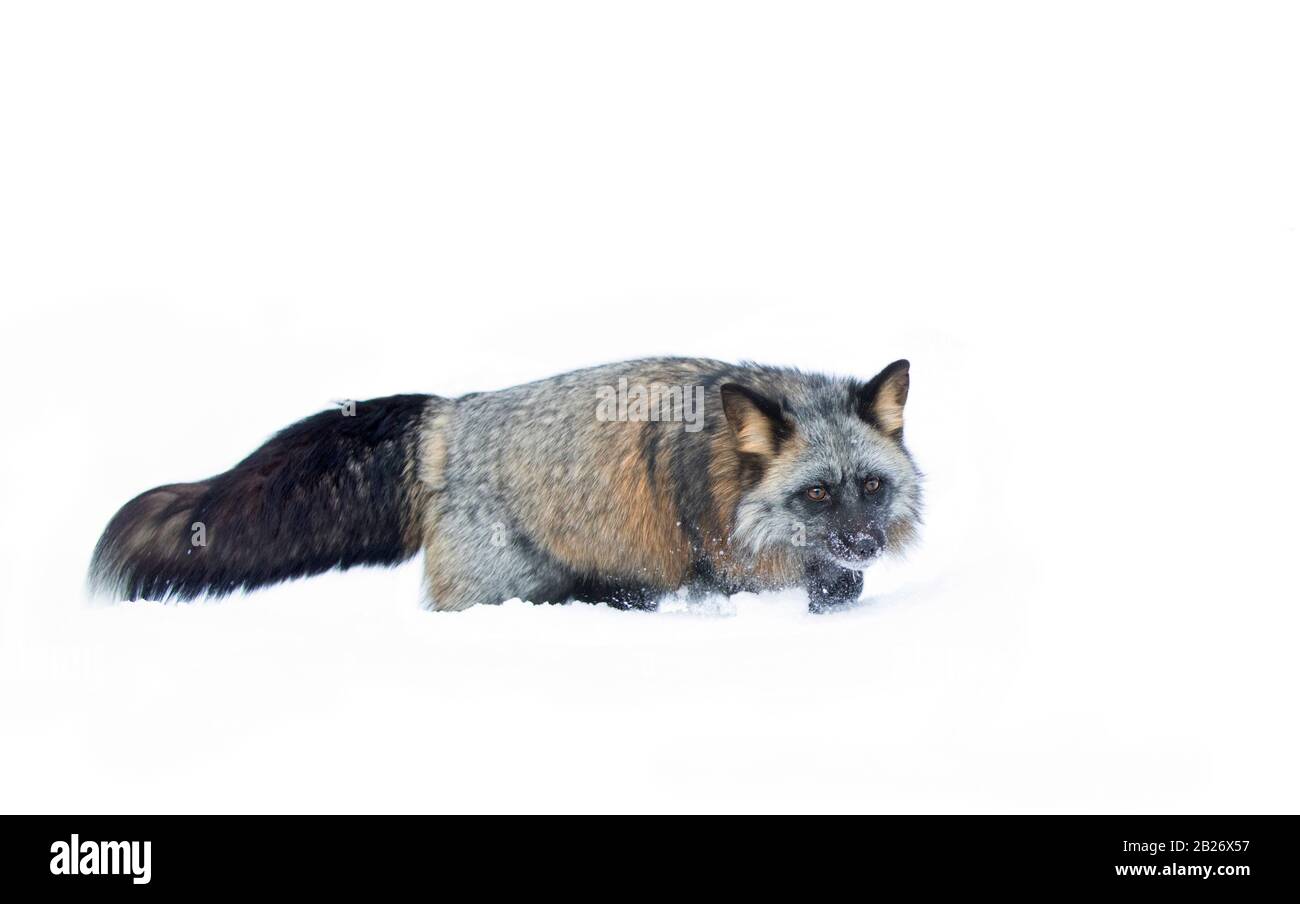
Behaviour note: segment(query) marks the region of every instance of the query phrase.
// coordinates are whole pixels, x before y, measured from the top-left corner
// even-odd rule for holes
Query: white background
[[[7,3],[0,13],[0,288],[4,434],[0,449],[0,808],[6,811],[717,810],[1240,812],[1298,810],[1295,347],[1300,265],[1300,23],[1291,3]],[[868,376],[898,356],[914,361],[908,440],[929,478],[926,540],[910,558],[868,573],[865,601],[843,615],[808,616],[801,594],[723,599],[653,615],[515,603],[444,616],[418,610],[419,566],[335,574],[213,604],[90,606],[81,585],[94,539],[118,506],[146,487],[224,471],[277,428],[342,398],[491,389],[597,362],[649,354],[702,354]]]

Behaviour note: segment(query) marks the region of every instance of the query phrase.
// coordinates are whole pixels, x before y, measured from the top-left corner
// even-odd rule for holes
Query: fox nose
[[[840,547],[835,552],[847,558],[860,559],[872,558],[882,552],[885,542],[884,532],[877,527],[872,526],[865,529],[837,535],[833,538],[832,546]]]

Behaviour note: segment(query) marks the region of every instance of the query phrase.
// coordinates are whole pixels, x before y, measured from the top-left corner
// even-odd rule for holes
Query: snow
[[[1300,807],[1296,690],[1294,353],[1300,218],[1295,101],[1294,11],[1103,4],[1070,12],[1031,4],[826,6],[817,15],[726,4],[657,7],[652,15],[586,4],[365,8],[232,5],[217,22],[164,4],[84,5],[73,21],[36,7],[1,14],[0,82],[14,141],[0,149],[4,410],[0,471],[0,810],[18,812],[464,811],[1293,812]],[[865,376],[902,355],[914,362],[907,439],[928,478],[924,542],[906,559],[873,567],[856,607],[814,617],[798,593],[672,602],[657,614],[513,602],[445,615],[418,609],[420,564],[319,577],[216,603],[90,605],[80,586],[94,540],[116,507],[143,488],[223,471],[274,430],[335,400],[421,390],[449,395],[504,386],[601,361],[668,353],[755,360]]]

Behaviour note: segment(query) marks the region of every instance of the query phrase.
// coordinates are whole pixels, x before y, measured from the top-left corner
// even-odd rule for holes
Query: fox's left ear
[[[905,359],[892,362],[858,391],[856,401],[859,415],[866,421],[890,437],[900,435],[903,428],[904,407],[908,397],[910,378],[910,363]]]

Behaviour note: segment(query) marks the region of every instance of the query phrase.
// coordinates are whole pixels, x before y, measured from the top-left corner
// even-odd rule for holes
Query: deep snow
[[[0,12],[0,87],[10,139],[0,144],[4,429],[0,452],[0,809],[7,811],[485,810],[1294,811],[1298,809],[1296,697],[1294,353],[1300,226],[1294,12],[1284,7],[1101,4],[1066,12],[1037,4],[789,6],[662,4],[636,13],[603,5],[354,7],[230,5],[214,20],[165,4],[84,5],[71,17],[30,6]],[[844,613],[809,616],[800,593],[715,599],[654,614],[512,602],[450,615],[419,610],[419,566],[334,574],[215,604],[88,606],[80,584],[96,535],[119,504],[146,487],[223,471],[276,429],[339,398],[490,389],[605,360],[664,353],[744,358],[866,376],[901,355],[914,361],[908,440],[928,479],[924,541],[910,557],[869,571],[864,601]]]

